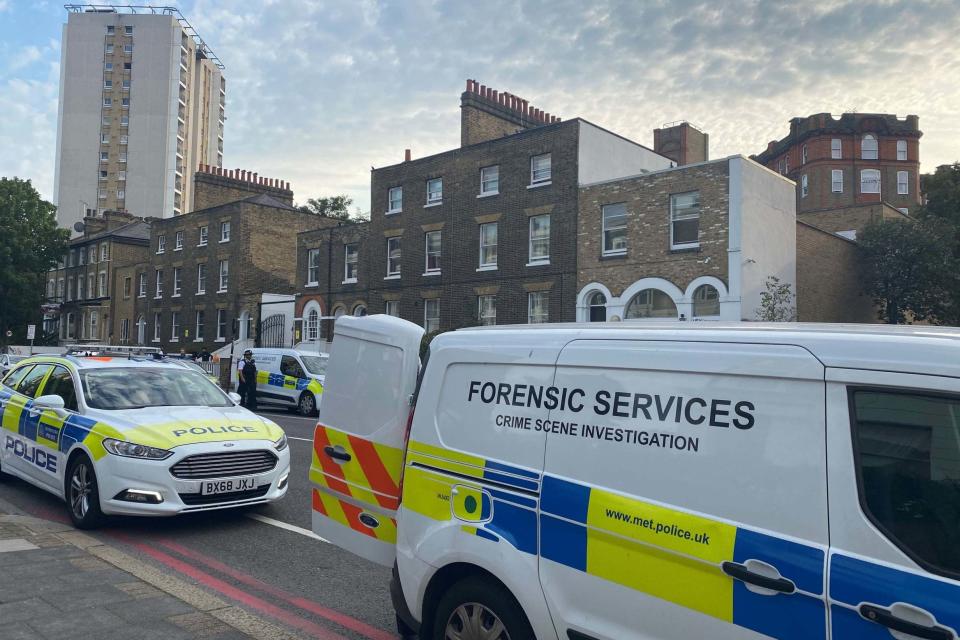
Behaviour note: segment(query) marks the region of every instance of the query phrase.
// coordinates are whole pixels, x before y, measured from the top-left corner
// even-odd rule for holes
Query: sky
[[[166,0],[180,9],[226,66],[227,90],[224,165],[290,181],[297,203],[313,197],[347,194],[364,213],[369,211],[369,168],[401,162],[406,147],[418,158],[459,146],[459,98],[468,77],[520,96],[548,112],[568,119],[579,116],[652,147],[652,129],[670,121],[687,120],[710,134],[710,157],[760,153],[769,141],[786,136],[791,117],[851,111],[920,116],[922,172],[960,158],[960,0],[834,0],[791,2],[756,0],[548,0],[395,0]],[[0,0],[0,175],[30,178],[45,198],[53,197],[61,29],[67,15],[62,3],[39,0]]]

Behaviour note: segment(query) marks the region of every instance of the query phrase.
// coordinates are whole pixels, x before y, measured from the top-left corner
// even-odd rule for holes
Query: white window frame
[[[627,216],[626,203],[610,203],[601,206],[601,247],[603,256],[609,256],[624,255],[628,252],[629,242],[627,234]],[[607,231],[614,231],[623,228],[624,236],[624,247],[620,249],[607,248]],[[624,211],[623,216],[623,226],[608,226],[606,213],[608,208],[622,206]]]
[[[107,275],[106,271],[100,271],[97,278],[97,287],[98,297],[102,298],[107,296]]]
[[[129,320],[126,318],[122,318],[120,326],[120,338],[122,344],[129,340]]]
[[[143,272],[138,275],[138,298],[146,298],[146,274],[147,273]]]
[[[222,293],[227,291],[229,286],[229,260],[219,260],[218,271],[219,278],[218,279],[218,293]]]
[[[528,219],[528,266],[549,264],[550,260],[550,243],[551,219],[550,214],[540,214],[542,215],[532,216]],[[534,239],[541,240],[545,238],[534,238],[534,227],[535,221],[546,219],[546,251],[545,255],[534,256]]]
[[[351,284],[357,282],[359,269],[359,243],[344,243],[344,279],[342,284]],[[353,267],[353,276],[350,275],[351,269],[351,264]]]
[[[809,180],[807,174],[803,174],[801,177],[801,197],[804,198],[808,196],[809,192]]]
[[[230,241],[231,229],[231,220],[225,220],[220,222],[220,238],[219,243],[226,243]]]
[[[175,244],[174,251],[181,251],[183,248],[184,231],[175,231]]]
[[[179,319],[180,311],[171,311],[170,340],[172,342],[179,342],[179,334],[180,326]]]
[[[402,259],[402,249],[401,236],[394,236],[386,238],[386,278],[397,278],[401,277]],[[395,270],[391,270],[391,245],[395,243],[398,255],[396,259]]]
[[[424,299],[424,328],[427,334],[429,334],[439,330],[440,324],[440,299],[438,298]],[[430,313],[431,309],[432,308],[436,310],[435,316]],[[431,330],[431,326],[435,323],[435,327]]]
[[[478,271],[483,270],[494,270],[498,268],[498,254],[499,232],[498,222],[484,223],[479,225],[479,264]],[[495,242],[491,244],[485,244],[484,239],[484,229],[492,226],[495,231]],[[484,262],[484,249],[494,248],[494,260]]]
[[[182,281],[182,267],[173,267],[173,288],[172,297],[181,297]]]
[[[110,142],[110,135],[107,133],[101,133],[101,144],[109,144]]]
[[[390,300],[385,302],[385,309],[384,314],[396,317],[400,316],[400,300]]]
[[[165,253],[165,234],[159,234],[157,237],[157,247],[156,254],[159,255]]]
[[[197,288],[196,292],[198,295],[202,295],[206,293],[207,264],[203,262],[197,264]]]
[[[402,186],[396,186],[388,189],[388,205],[386,213],[389,214],[394,214],[402,211],[403,190]],[[395,199],[394,195],[399,193],[399,197]],[[393,206],[396,200],[397,206]]]
[[[876,169],[862,169],[860,179],[860,193],[881,194],[881,172]],[[865,178],[867,173],[874,174],[876,175],[876,191],[872,190],[868,191],[864,190]]]
[[[426,182],[426,206],[433,206],[441,204],[443,199],[443,180],[441,176],[436,178],[428,179]],[[431,191],[431,185],[434,185],[439,183],[440,191]]]
[[[804,143],[801,150],[801,165],[805,165],[808,161],[809,157],[808,156],[808,146]]]
[[[304,320],[305,334],[307,341],[314,342],[319,339],[319,311],[315,308],[310,308]]]
[[[896,145],[897,161],[904,161],[908,160],[908,156],[907,141],[902,139],[896,141]]]
[[[109,255],[109,248],[108,250],[109,245],[106,243],[102,243],[100,247],[100,262],[104,262],[108,261]]]
[[[161,336],[161,314],[158,312],[154,312],[154,331],[153,342],[160,342]]]
[[[320,251],[317,247],[312,249],[308,249],[307,256],[307,263],[306,286],[318,286],[319,268],[319,257]]]
[[[499,195],[499,165],[491,165],[480,168],[480,191],[478,197]]]
[[[879,157],[879,144],[878,139],[875,135],[867,133],[861,139],[861,159],[872,160],[877,160]],[[866,149],[866,144],[868,141],[872,141],[871,149]]]
[[[92,299],[96,297],[95,284],[94,276],[92,273],[87,275],[87,299]]]
[[[546,153],[530,157],[530,187],[550,184],[552,180],[552,153]],[[542,167],[537,168],[537,161],[546,158],[546,167]]]
[[[199,227],[199,234],[198,247],[207,246],[209,237],[209,229],[208,225],[203,225]]]
[[[440,262],[442,254],[442,230],[435,230],[424,233],[424,252],[425,262],[424,275],[437,275],[441,273],[441,266]],[[434,234],[438,235],[440,245],[436,252],[431,252],[429,247],[430,245],[430,237]],[[430,267],[430,259],[433,254],[436,258],[436,266],[433,268]]]
[[[831,189],[832,193],[843,193],[843,180],[844,171],[841,169],[833,169],[831,172]]]
[[[156,281],[155,284],[155,299],[160,299],[163,295],[163,269],[156,269],[155,272]]]
[[[528,316],[527,323],[532,324],[545,323],[549,322],[549,292],[546,291],[528,292]],[[534,300],[545,297],[545,301],[541,304],[541,308],[544,310],[542,314],[534,315]]]
[[[689,192],[678,193],[670,195],[670,242],[671,250],[698,248],[700,246],[699,239],[699,219],[701,215],[701,210],[699,198],[699,191],[687,191]],[[691,220],[697,218],[698,236],[698,240],[684,243],[676,243],[674,237],[674,230],[675,224],[679,221]],[[696,214],[684,214],[678,217],[675,208],[675,202],[678,197],[687,195],[697,193],[697,205]]]
[[[204,338],[205,314],[204,310],[196,310],[195,314],[196,316],[195,329],[194,342],[202,342]]]
[[[897,171],[897,195],[909,195],[909,180],[910,180],[908,171]]]
[[[93,309],[88,316],[89,324],[88,338],[93,339],[99,339],[99,311]]]
[[[478,321],[481,326],[491,326],[496,325],[497,312],[496,305],[496,295],[480,295],[477,297],[478,305]],[[484,303],[490,303],[488,306]]]
[[[224,342],[226,339],[226,331],[227,327],[226,316],[226,309],[217,309],[217,332],[215,342]]]
[[[106,96],[105,97],[104,95],[102,104],[103,108],[108,109],[112,107],[112,97]]]

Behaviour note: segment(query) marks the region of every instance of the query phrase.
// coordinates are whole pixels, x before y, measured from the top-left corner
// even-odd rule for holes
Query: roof
[[[295,211],[297,210],[296,208],[286,204],[266,193],[261,193],[238,201],[241,202]]]
[[[80,369],[125,368],[172,368],[183,369],[175,360],[155,360],[149,357],[137,356],[130,358],[123,356],[71,356],[44,354],[38,354],[25,359],[17,364],[25,364],[33,362],[52,362],[64,364],[69,363]]]
[[[70,245],[75,246],[108,237],[149,241],[150,237],[150,224],[141,220],[136,220],[111,230],[107,230],[90,236],[82,237],[71,240]]]
[[[634,322],[627,321],[606,323],[562,323],[547,325],[505,325],[464,329],[454,332],[445,341],[482,332],[485,346],[497,342],[499,332],[507,342],[509,333],[520,334],[529,342],[533,333],[542,334],[545,343],[564,344],[573,340],[589,340],[612,339],[717,342],[740,342],[795,345],[806,349],[827,367],[845,368],[947,376],[960,378],[960,328],[917,325],[888,325],[797,323]]]

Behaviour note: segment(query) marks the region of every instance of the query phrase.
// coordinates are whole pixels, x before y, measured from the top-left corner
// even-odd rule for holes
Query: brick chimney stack
[[[194,176],[194,210],[205,209],[240,200],[261,194],[266,194],[289,206],[293,206],[293,193],[288,182],[274,178],[260,177],[256,172],[241,169],[225,170],[219,167],[201,164]]]
[[[561,119],[533,106],[527,100],[506,92],[495,90],[469,78],[466,82],[466,89],[461,96],[461,145],[466,146],[512,134],[517,131],[560,122]]]

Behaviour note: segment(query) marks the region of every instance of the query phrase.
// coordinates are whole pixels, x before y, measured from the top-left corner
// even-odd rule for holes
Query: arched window
[[[344,315],[346,312],[344,307],[340,306],[336,308],[335,309],[333,314],[335,320],[340,317]]]
[[[367,316],[367,310],[366,306],[362,304],[359,304],[354,307],[353,311],[353,315],[358,317]]]
[[[625,319],[658,318],[664,318],[677,319],[678,315],[677,308],[672,298],[664,292],[658,289],[644,289],[631,299],[626,309]]]
[[[319,331],[319,315],[316,309],[311,309],[308,314],[307,318],[306,329],[307,341],[315,341],[318,339]]]
[[[589,322],[606,322],[606,305],[607,301],[605,295],[601,292],[595,292],[588,297],[589,315]]]
[[[877,138],[872,134],[865,134],[861,141],[861,159],[878,159],[878,145]]]
[[[708,284],[700,285],[694,292],[693,297],[693,309],[692,313],[694,318],[700,317],[719,316],[720,312],[719,294],[716,288]]]

